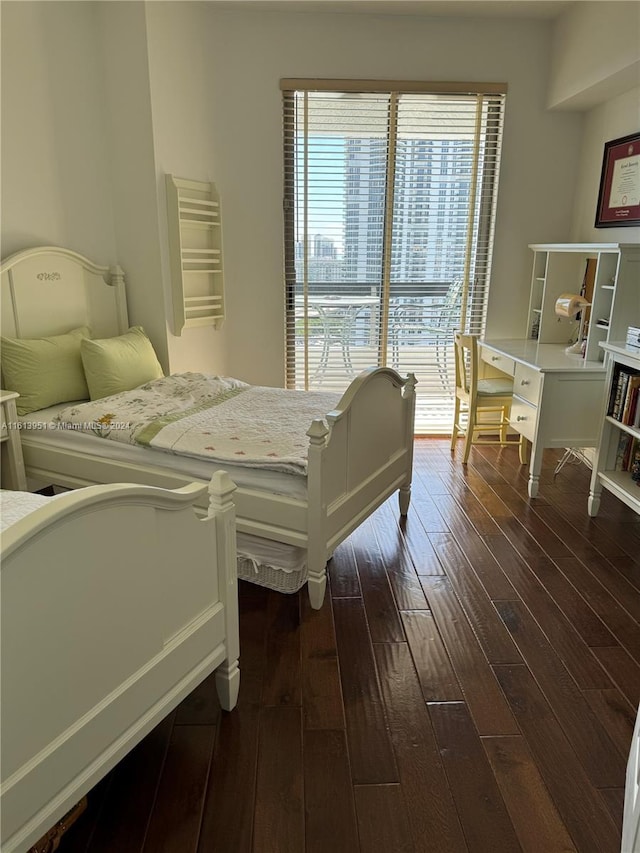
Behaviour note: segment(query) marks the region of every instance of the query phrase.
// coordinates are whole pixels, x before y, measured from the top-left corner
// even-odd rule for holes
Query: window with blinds
[[[290,388],[343,390],[357,373],[371,365],[391,366],[403,374],[412,371],[417,377],[416,433],[449,433],[452,424],[454,379],[453,330],[483,333],[487,300],[506,87],[502,84],[376,84],[352,81],[284,81],[285,237],[287,381]]]

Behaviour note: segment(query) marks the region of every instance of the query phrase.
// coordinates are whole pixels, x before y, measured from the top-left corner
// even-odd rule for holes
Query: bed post
[[[215,678],[217,691],[221,707],[228,712],[235,707],[238,697],[240,680],[239,659],[239,624],[237,586],[237,569],[235,511],[232,495],[236,488],[226,471],[220,470],[213,473],[209,486],[209,507],[208,520],[213,519],[215,525],[216,543],[216,561],[218,566],[224,566],[226,571],[219,576],[219,595],[224,604],[227,657],[216,670]]]
[[[408,408],[407,427],[407,442],[408,462],[407,479],[404,484],[400,487],[398,496],[399,502],[399,507],[401,516],[407,516],[411,497],[411,487],[413,460],[414,427],[415,417],[415,388],[417,381],[414,373],[408,373],[404,385],[402,395]]]
[[[125,333],[128,328],[128,317],[125,290],[125,277],[122,268],[118,265],[112,265],[109,271],[109,284],[116,290],[116,302],[117,320],[121,333]]]
[[[309,599],[312,608],[317,610],[322,607],[327,583],[326,565],[327,561],[326,544],[326,531],[322,528],[326,514],[326,501],[324,495],[324,477],[322,471],[322,453],[327,444],[328,428],[322,419],[314,419],[306,434],[309,438],[308,463],[308,492],[307,496],[308,512],[307,567],[308,576],[307,583]]]

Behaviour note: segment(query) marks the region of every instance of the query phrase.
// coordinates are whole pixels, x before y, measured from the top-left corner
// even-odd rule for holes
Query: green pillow
[[[20,339],[4,337],[0,338],[3,380],[5,387],[20,394],[16,402],[18,415],[23,415],[59,403],[88,399],[89,395],[80,353],[81,342],[89,338],[91,333],[89,327],[80,327],[65,334],[35,339]]]
[[[106,339],[84,340],[81,346],[81,357],[91,400],[99,399],[133,389],[149,381],[163,377],[163,371],[151,343],[141,326],[137,326],[120,336]]]

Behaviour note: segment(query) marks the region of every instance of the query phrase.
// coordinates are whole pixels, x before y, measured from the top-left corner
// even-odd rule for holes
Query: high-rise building
[[[333,240],[332,239],[321,234],[316,234],[313,239],[313,257],[317,259],[324,258],[335,259],[337,256],[337,251]]]
[[[391,274],[392,282],[427,282],[450,281],[460,276],[464,259],[460,250],[466,233],[467,203],[470,184],[469,176],[460,168],[461,160],[471,157],[470,142],[442,139],[401,139],[397,142],[394,184],[394,205]],[[380,278],[384,226],[385,180],[387,150],[385,139],[345,139],[346,198],[345,203],[345,272],[348,281],[372,281]]]
[[[464,260],[462,248],[465,244],[470,175],[465,165],[472,160],[472,144],[470,140],[409,138],[401,138],[397,140],[394,182],[394,201],[391,270],[391,282],[399,287],[426,284],[448,283],[462,275]],[[319,231],[308,237],[308,277],[311,282],[343,281],[350,284],[379,285],[381,280],[386,194],[387,144],[385,137],[345,137],[341,156],[337,154],[335,168],[343,170],[344,196],[342,202],[337,201],[333,221],[343,221],[343,250],[339,251],[333,238]],[[303,271],[303,240],[296,243],[296,269],[300,281]]]

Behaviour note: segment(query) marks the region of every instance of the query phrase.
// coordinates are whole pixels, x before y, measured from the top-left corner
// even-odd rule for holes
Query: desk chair
[[[422,300],[402,303],[395,308],[391,316],[390,337],[392,349],[391,364],[397,371],[400,366],[400,350],[403,334],[407,342],[421,343],[423,338],[435,342],[435,352],[437,366],[444,391],[450,394],[449,378],[447,362],[450,349],[452,332],[459,323],[462,286],[462,279],[452,282],[443,301],[435,304],[425,304]]]
[[[479,365],[478,336],[455,331],[454,336],[455,370],[456,380],[453,429],[452,430],[451,451],[455,451],[456,441],[460,432],[465,435],[462,463],[467,463],[472,444],[497,444],[503,447],[517,442],[507,440],[507,431],[509,424],[509,415],[512,401],[513,381],[507,377],[478,379]],[[521,435],[519,441],[520,460],[523,464],[526,460],[526,439]],[[483,433],[498,434],[497,438],[475,438]],[[483,418],[486,414],[490,415],[489,419]],[[463,415],[466,422],[462,425]]]

